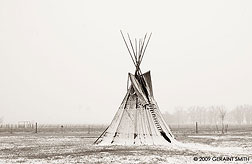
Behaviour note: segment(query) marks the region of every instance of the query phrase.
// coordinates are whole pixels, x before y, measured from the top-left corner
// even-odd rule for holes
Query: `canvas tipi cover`
[[[130,82],[127,92],[118,110],[111,123],[108,127],[95,142],[95,144],[104,145],[163,145],[171,143],[175,140],[169,128],[165,122],[163,118],[156,102],[153,95],[152,83],[151,79],[150,70],[142,75],[139,65],[140,65],[141,53],[139,52],[138,59],[135,60],[136,71],[134,75],[129,73],[128,77]]]

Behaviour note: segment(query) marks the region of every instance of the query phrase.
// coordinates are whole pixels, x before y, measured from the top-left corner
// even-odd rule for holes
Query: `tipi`
[[[163,145],[171,143],[175,140],[173,135],[164,120],[158,107],[157,103],[154,98],[151,78],[150,71],[142,74],[140,67],[145,51],[151,37],[151,33],[149,36],[147,41],[147,34],[145,34],[144,39],[135,40],[135,44],[134,47],[128,33],[129,44],[127,43],[123,34],[121,30],[122,36],[132,60],[136,68],[134,75],[130,73],[128,75],[128,79],[127,92],[118,110],[111,123],[95,142],[95,144],[104,145]]]

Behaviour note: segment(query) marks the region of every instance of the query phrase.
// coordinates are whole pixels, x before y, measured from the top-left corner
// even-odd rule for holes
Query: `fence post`
[[[35,124],[35,133],[37,133],[37,121]]]
[[[12,124],[10,126],[10,133],[12,134],[13,133]]]
[[[196,134],[198,134],[198,123],[196,121]]]

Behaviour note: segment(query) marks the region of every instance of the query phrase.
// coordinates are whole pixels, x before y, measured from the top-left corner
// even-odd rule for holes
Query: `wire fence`
[[[106,125],[95,125],[77,124],[42,124],[32,123],[28,123],[26,124],[0,124],[0,133],[4,133],[5,132],[9,133],[24,132],[39,133],[46,132],[55,133],[74,132],[79,132],[88,134],[92,134],[99,133],[107,127]]]
[[[8,133],[6,134],[31,133],[38,133],[43,134],[47,133],[54,134],[62,134],[92,136],[98,136],[106,129],[108,125],[101,125],[73,124],[41,124],[32,123],[28,124],[0,124],[0,135]],[[188,134],[197,133],[197,132],[202,134],[207,133],[221,133],[221,128],[223,128],[219,125],[202,125],[198,124],[196,128],[196,124],[173,124],[169,126],[174,134],[180,134],[178,133]],[[225,124],[225,133],[232,132],[243,132],[252,131],[252,125],[239,125]]]

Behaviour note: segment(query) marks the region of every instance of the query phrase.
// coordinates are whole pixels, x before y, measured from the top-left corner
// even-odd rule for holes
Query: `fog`
[[[188,107],[194,105],[206,106],[213,105],[224,105],[229,109],[233,109],[236,105],[245,104],[251,104],[252,90],[252,48],[252,1],[219,0],[207,1],[196,0],[190,1],[183,0],[175,1],[110,1],[94,1],[36,0],[14,1],[2,0],[0,4],[0,117],[4,117],[4,122],[13,123],[26,120],[44,123],[103,123],[108,124],[112,119],[126,93],[127,73],[134,72],[134,67],[120,34],[119,29],[130,33],[131,37],[136,38],[143,37],[146,32],[153,32],[152,36],[141,66],[143,72],[151,70],[155,98],[162,112],[173,112],[176,106],[183,106]]]

